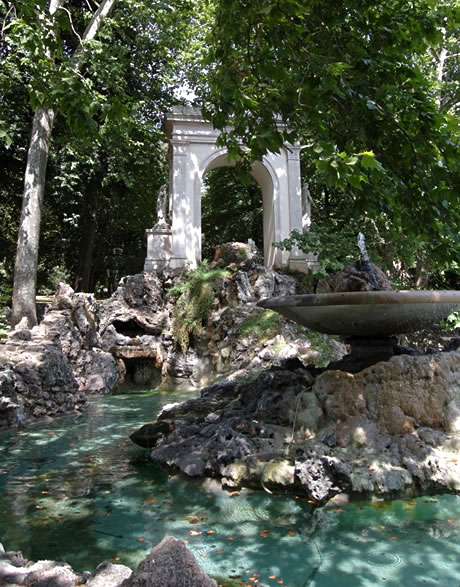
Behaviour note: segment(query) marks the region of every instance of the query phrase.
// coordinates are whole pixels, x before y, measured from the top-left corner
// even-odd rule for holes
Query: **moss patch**
[[[239,337],[254,337],[261,341],[272,339],[278,332],[280,327],[280,315],[272,310],[264,310],[262,311],[256,311],[244,319],[240,325],[238,333]]]

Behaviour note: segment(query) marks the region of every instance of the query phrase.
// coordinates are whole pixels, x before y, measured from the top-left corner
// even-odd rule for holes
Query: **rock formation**
[[[32,587],[75,587],[83,584],[89,587],[217,587],[217,583],[206,575],[192,554],[180,540],[172,537],[166,536],[138,566],[134,572],[124,565],[105,562],[98,565],[93,573],[86,571],[80,574],[76,572],[67,563],[44,560],[36,562],[27,561],[20,552],[5,552],[4,548],[0,543],[0,585],[5,585],[13,587],[23,586]]]
[[[321,504],[340,492],[365,499],[371,496],[394,497],[460,490],[460,351],[424,356],[401,355],[353,374],[340,371],[323,371],[302,366],[301,361],[289,360],[281,367],[273,367],[261,373],[254,382],[224,381],[202,390],[200,398],[164,408],[156,423],[142,428],[130,437],[141,446],[153,447],[152,456],[154,461],[178,468],[189,476],[207,475],[221,478],[223,485],[234,487],[245,485],[270,489],[286,487],[304,494]]]
[[[47,309],[39,325],[30,330],[19,327],[0,342],[0,428],[22,425],[32,419],[79,411],[85,407],[88,393],[109,393],[123,383],[170,389],[198,389],[218,376],[226,375],[245,376],[283,358],[299,356],[306,362],[313,362],[320,354],[306,337],[302,329],[255,306],[262,297],[295,294],[296,282],[294,278],[271,271],[249,258],[238,263],[234,261],[216,285],[208,318],[191,338],[185,351],[174,338],[174,312],[178,298],[170,293],[172,287],[183,282],[188,276],[147,273],[124,277],[112,297],[97,303],[92,295],[76,293],[67,285],[61,283],[52,303]],[[329,358],[340,358],[345,352],[343,345],[326,337],[317,337]]]
[[[51,306],[38,326],[31,329],[18,327],[5,338],[0,340],[0,428],[23,425],[33,419],[78,412],[86,407],[88,393],[107,393],[114,390],[119,380],[119,370],[113,356],[100,348],[97,321],[96,305],[93,297],[85,294],[75,294],[69,286],[61,284]]]

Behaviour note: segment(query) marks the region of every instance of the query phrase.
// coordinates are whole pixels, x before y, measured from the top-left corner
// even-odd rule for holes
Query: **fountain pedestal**
[[[394,350],[398,342],[395,336],[378,337],[353,336],[344,338],[344,343],[350,346],[350,353],[346,355],[340,360],[329,363],[328,369],[333,369],[356,373],[367,367],[381,361],[387,361],[395,354]]]

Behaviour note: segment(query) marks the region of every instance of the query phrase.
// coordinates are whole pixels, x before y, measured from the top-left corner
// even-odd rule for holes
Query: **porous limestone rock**
[[[75,294],[71,288],[60,283],[50,308],[38,326],[28,329],[21,327],[15,329],[0,341],[0,428],[23,425],[33,419],[81,411],[87,404],[87,395],[91,393],[107,393],[114,390],[119,380],[119,367],[113,356],[99,348],[99,336],[97,330],[97,314],[93,295]]]
[[[321,503],[342,492],[363,498],[375,495],[392,498],[447,491],[460,493],[460,351],[423,356],[400,355],[353,374],[340,371],[328,371],[302,367],[300,361],[287,360],[280,366],[265,370],[253,381],[227,380],[203,389],[200,398],[170,406],[161,413],[151,435],[143,428],[142,445],[154,447],[151,454],[154,461],[176,467],[190,475],[206,475],[220,478],[223,484],[233,487],[244,485],[268,489],[282,486],[305,493],[312,500]]]

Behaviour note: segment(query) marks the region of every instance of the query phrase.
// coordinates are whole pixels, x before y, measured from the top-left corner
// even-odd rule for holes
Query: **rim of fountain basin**
[[[259,307],[273,310],[302,325],[322,333],[346,336],[382,337],[416,331],[437,323],[446,317],[460,305],[460,291],[452,290],[384,290],[376,291],[341,292],[315,294],[303,294],[281,297],[265,298],[258,303]]]

